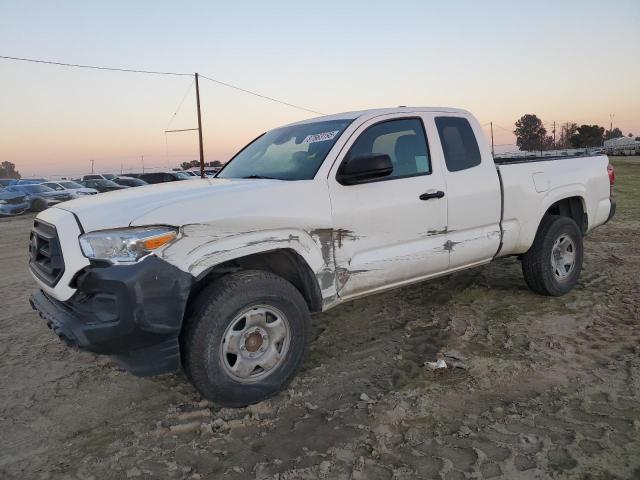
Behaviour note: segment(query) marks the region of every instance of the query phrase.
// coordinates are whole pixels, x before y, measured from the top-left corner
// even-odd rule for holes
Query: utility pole
[[[144,163],[144,155],[141,155],[142,171],[143,174],[144,172],[144,168],[145,170]]]
[[[555,150],[556,146],[556,123],[554,119],[553,126],[553,147]]]
[[[491,136],[491,145],[492,157],[496,158],[495,157],[494,150],[494,143],[493,130],[493,126],[492,122],[490,122]]]
[[[90,160],[91,164],[91,172],[93,175],[94,171],[94,160]]]
[[[198,128],[192,128],[169,130],[165,130],[165,140],[167,133],[172,133],[193,131],[197,130],[199,137],[199,152],[200,170],[200,174],[201,178],[205,178],[205,168],[203,148],[203,136],[202,131],[201,110],[200,105],[199,82],[199,75],[196,71],[195,76],[196,102],[197,106],[197,110]],[[168,153],[168,142],[166,145],[166,150]],[[167,157],[167,163],[168,161],[168,155]]]
[[[196,71],[195,76],[196,99],[197,107],[198,128],[199,142],[200,166],[200,172],[201,178],[205,178],[205,169],[203,149],[202,123],[201,120],[200,96],[199,91],[199,75]]]
[[[616,114],[612,113],[610,115],[610,126],[609,135],[609,139],[611,139],[612,133],[612,122],[615,115]]]

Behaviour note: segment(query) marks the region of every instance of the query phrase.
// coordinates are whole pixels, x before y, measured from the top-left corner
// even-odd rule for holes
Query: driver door
[[[334,229],[335,258],[338,296],[345,299],[417,280],[447,270],[449,266],[449,253],[444,245],[446,241],[447,205],[445,182],[441,171],[433,168],[423,121],[420,116],[387,115],[366,121],[344,147],[329,175],[329,183]],[[340,165],[351,157],[364,154],[387,154],[393,163],[393,172],[389,175],[368,183],[343,186],[336,178]]]

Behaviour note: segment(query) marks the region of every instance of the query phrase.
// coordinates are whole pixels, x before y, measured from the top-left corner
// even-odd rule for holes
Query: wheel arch
[[[273,273],[290,282],[303,296],[311,312],[318,312],[322,310],[323,296],[317,276],[302,256],[295,250],[291,248],[278,248],[240,256],[212,266],[201,272],[196,278],[190,294],[189,305],[206,285],[229,273],[245,270],[260,270]]]
[[[557,215],[567,217],[575,221],[584,236],[588,230],[588,214],[584,197],[578,193],[569,193],[558,198],[557,196],[550,199],[540,210],[536,223],[530,223],[521,237],[518,254],[523,254],[531,248],[540,229],[544,218],[550,215]]]
[[[580,229],[583,235],[588,231],[589,221],[584,197],[580,195],[573,195],[555,201],[550,205],[548,207],[542,217],[549,215],[557,215],[570,218],[574,220]]]

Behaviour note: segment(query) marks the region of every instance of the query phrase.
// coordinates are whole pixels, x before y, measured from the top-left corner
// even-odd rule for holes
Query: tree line
[[[182,169],[183,170],[187,170],[191,168],[199,167],[200,165],[200,161],[198,160],[191,160],[193,161],[183,162],[179,165]],[[205,162],[205,167],[221,167],[223,163],[217,160],[213,160],[215,161]]]
[[[568,122],[559,126],[559,135],[555,135],[558,131],[552,131],[552,135],[549,135],[542,121],[534,114],[525,114],[515,122],[516,145],[523,151],[534,151],[573,148],[584,148],[602,146],[605,139],[606,140],[625,136],[619,128],[608,130],[601,126],[584,124],[579,126],[575,123]],[[633,134],[629,132],[628,137],[633,138]],[[637,136],[635,140],[640,140]]]
[[[0,165],[0,178],[20,179],[21,177],[20,173],[16,170],[15,165],[11,162],[7,161],[3,161]]]

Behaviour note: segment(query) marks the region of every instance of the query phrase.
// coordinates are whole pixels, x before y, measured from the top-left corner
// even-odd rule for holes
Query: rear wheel
[[[522,256],[522,268],[525,280],[530,289],[539,294],[551,296],[561,296],[570,291],[576,284],[581,271],[583,258],[583,249],[582,234],[576,222],[571,218],[555,215],[547,215],[542,220],[532,246],[528,252]]]
[[[264,271],[245,271],[231,274],[218,279],[200,293],[194,306],[193,312],[187,320],[181,341],[184,367],[188,377],[204,397],[224,406],[239,407],[258,402],[279,392],[291,381],[301,363],[306,346],[310,315],[304,298],[294,286],[279,276]]]

